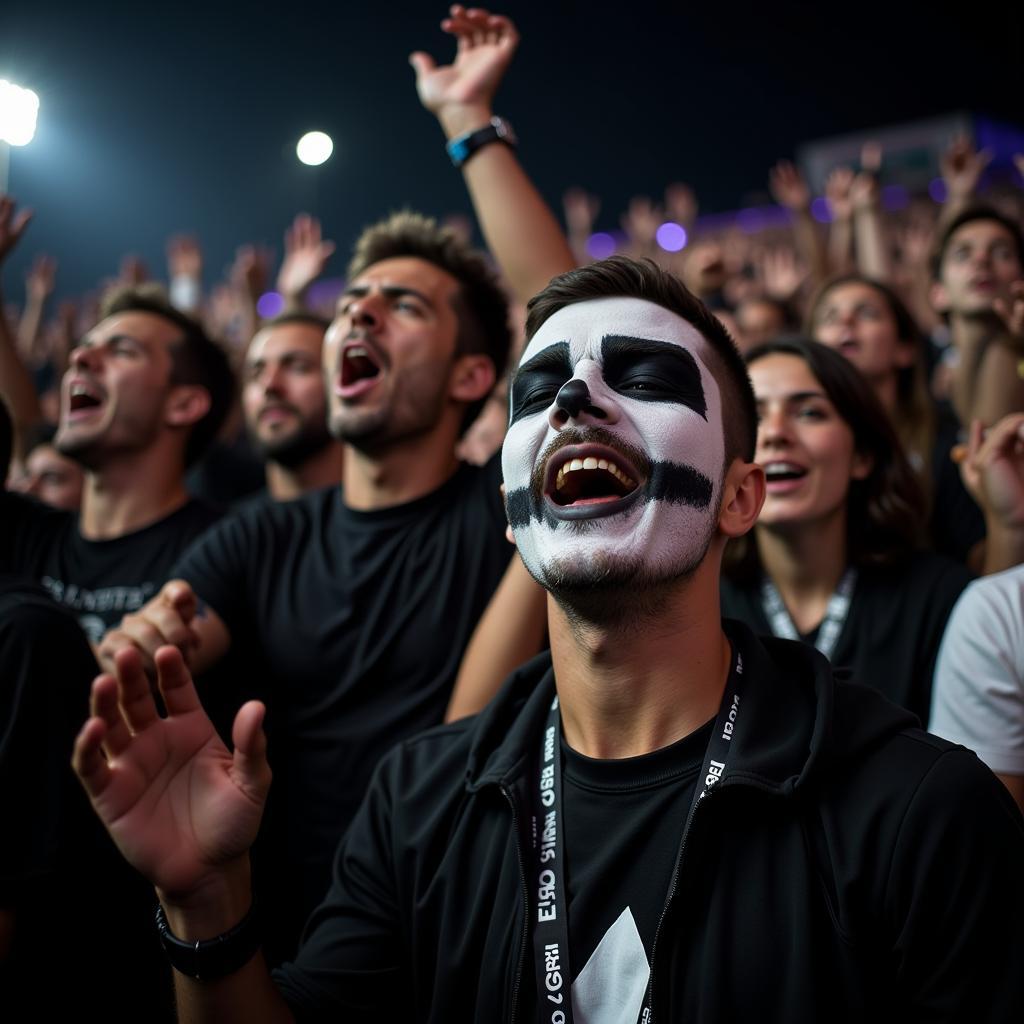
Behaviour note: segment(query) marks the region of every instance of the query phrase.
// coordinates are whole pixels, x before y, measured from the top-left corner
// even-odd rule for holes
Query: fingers
[[[159,597],[168,605],[177,611],[181,618],[187,623],[195,616],[198,606],[198,598],[186,580],[172,580],[165,584],[161,590]]]
[[[111,781],[112,774],[102,750],[105,726],[102,720],[94,717],[87,720],[75,740],[72,758],[72,766],[91,799],[96,799],[102,795]]]
[[[518,33],[511,19],[504,16],[492,14],[489,10],[481,8],[466,8],[460,5],[453,5],[450,9],[450,16],[442,21],[441,26],[443,30],[457,37],[459,52],[486,44],[512,46],[518,42]]]
[[[270,785],[271,773],[266,756],[266,737],[262,728],[266,707],[258,701],[251,701],[243,705],[236,716],[232,730],[234,749],[232,773],[237,785],[255,801],[262,803],[265,799]]]
[[[191,675],[180,652],[176,647],[164,646],[156,652],[155,660],[158,686],[163,698],[169,716],[186,714],[202,709]]]
[[[114,758],[124,751],[131,742],[131,733],[122,715],[118,700],[118,687],[116,679],[107,673],[94,679],[90,701],[92,717],[103,722],[104,732],[102,740],[102,748],[107,758]]]
[[[118,701],[122,715],[132,733],[139,733],[159,719],[148,679],[144,670],[141,656],[137,650],[129,649],[119,653],[115,658],[118,694]]]

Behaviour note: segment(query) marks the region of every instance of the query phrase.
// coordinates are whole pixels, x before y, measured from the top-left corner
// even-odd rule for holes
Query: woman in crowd
[[[950,450],[957,440],[958,424],[950,408],[936,405],[929,391],[924,338],[902,300],[887,285],[859,274],[847,274],[827,282],[812,300],[809,316],[810,336],[842,354],[863,374],[891,420],[910,462],[922,484],[930,510],[931,541],[937,550],[963,561],[984,536],[984,524],[980,512],[963,487],[956,467],[950,458]]]
[[[768,488],[765,504],[754,533],[738,540],[727,554],[722,589],[723,615],[744,621],[757,632],[803,640],[819,648],[838,667],[851,668],[855,679],[874,686],[922,718],[927,716],[935,656],[949,612],[970,577],[964,567],[942,556],[922,551],[925,502],[919,482],[904,455],[893,426],[867,380],[846,360],[824,345],[804,340],[779,340],[754,348],[747,357],[760,415],[756,460],[765,467]]]

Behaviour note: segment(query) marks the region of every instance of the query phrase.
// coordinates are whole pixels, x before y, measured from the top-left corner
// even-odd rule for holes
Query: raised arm
[[[476,151],[461,167],[486,243],[510,284],[517,299],[523,303],[543,288],[553,276],[575,267],[575,260],[559,224],[523,169],[510,146],[494,142]],[[457,52],[452,64],[439,66],[430,55],[418,51],[410,56],[422,105],[437,117],[448,141],[487,126],[494,115],[493,98],[518,45],[519,35],[510,19],[476,8],[468,10],[455,4],[441,26],[457,40]]]
[[[4,297],[0,283],[0,393],[6,400],[10,408],[16,431],[20,433],[40,419],[40,409],[33,381],[17,349],[16,341],[4,314]],[[0,193],[0,274],[7,256],[17,244],[29,223],[32,213],[26,210],[16,213],[14,200],[9,196]]]
[[[327,262],[335,251],[335,244],[328,240],[323,240],[320,222],[309,214],[299,214],[285,231],[284,240],[284,257],[277,278],[277,289],[284,299],[286,312],[301,311],[307,309],[306,298],[309,287],[323,272]]]
[[[159,717],[140,658],[133,650],[118,654],[114,675],[100,675],[93,684],[91,714],[75,742],[73,765],[100,819],[127,860],[154,885],[172,935],[186,943],[202,943],[242,927],[243,942],[235,939],[238,963],[225,976],[201,982],[175,971],[180,1020],[189,1022],[283,1024],[293,1018],[275,988],[255,942],[244,941],[252,900],[248,852],[256,836],[271,781],[262,727],[264,705],[250,701],[239,710],[233,730],[234,753],[227,751],[202,707],[179,651],[165,647],[156,654],[157,680],[167,711],[167,718]],[[139,1019],[147,1019],[145,1008],[140,1008]]]
[[[794,235],[797,249],[810,271],[813,285],[820,284],[828,274],[827,253],[821,230],[811,214],[811,192],[804,178],[794,164],[788,161],[779,161],[771,170],[769,180],[770,191],[777,202],[792,212]]]

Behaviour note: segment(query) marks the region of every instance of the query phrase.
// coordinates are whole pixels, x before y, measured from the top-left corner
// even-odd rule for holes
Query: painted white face
[[[508,516],[523,562],[534,577],[557,594],[560,587],[669,581],[693,570],[703,558],[715,530],[724,464],[724,443],[720,390],[705,362],[710,345],[695,328],[679,316],[649,301],[631,298],[607,298],[570,305],[548,319],[527,346],[512,384],[509,427],[502,454]]]

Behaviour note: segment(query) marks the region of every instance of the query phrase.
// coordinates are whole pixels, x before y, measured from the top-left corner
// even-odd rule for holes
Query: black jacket
[[[1017,1021],[1024,1019],[1024,822],[1005,789],[971,753],[919,730],[911,717],[867,688],[834,680],[828,663],[808,646],[754,636],[744,627],[728,622],[727,632],[743,653],[747,683],[725,775],[696,811],[683,845],[679,878],[660,935],[653,968],[656,1022]],[[527,927],[536,895],[527,884],[528,791],[554,683],[548,656],[542,656],[516,672],[495,702],[478,718],[435,729],[403,744],[385,760],[337,856],[331,891],[310,922],[298,960],[275,974],[298,1020],[514,1021],[522,987],[535,985]]]

